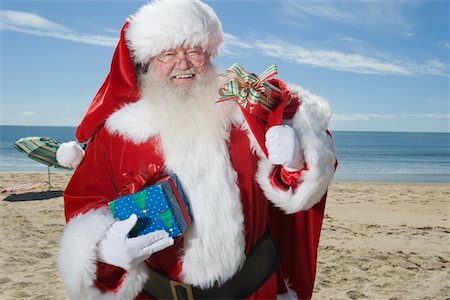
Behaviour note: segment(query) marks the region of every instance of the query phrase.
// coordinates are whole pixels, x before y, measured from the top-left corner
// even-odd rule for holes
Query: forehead
[[[190,47],[186,46],[179,46],[179,47],[163,51],[160,53],[175,52],[181,52],[185,51],[194,50],[202,52],[204,52],[203,48],[200,46],[194,46]]]

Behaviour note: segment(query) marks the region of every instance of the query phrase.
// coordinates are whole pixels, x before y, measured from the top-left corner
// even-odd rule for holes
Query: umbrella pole
[[[48,177],[49,191],[51,191],[51,185],[50,172],[50,168],[48,165]]]

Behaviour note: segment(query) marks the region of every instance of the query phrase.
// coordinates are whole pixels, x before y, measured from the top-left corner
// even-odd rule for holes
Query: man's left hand
[[[304,168],[305,163],[301,149],[300,143],[297,137],[296,133],[292,127],[284,125],[270,127],[265,136],[265,143],[268,153],[268,159],[274,164],[283,166],[287,171],[294,172]]]

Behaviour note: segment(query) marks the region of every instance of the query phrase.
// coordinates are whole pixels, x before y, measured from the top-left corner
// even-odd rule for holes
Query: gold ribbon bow
[[[276,65],[271,65],[259,76],[249,72],[237,63],[234,63],[223,76],[230,80],[218,91],[221,97],[217,102],[221,102],[231,100],[236,100],[243,108],[248,109],[248,105],[252,106],[261,105],[265,110],[272,111],[276,105],[276,101],[271,97],[273,93],[280,93],[280,89],[265,81],[269,78],[277,74],[277,70]]]

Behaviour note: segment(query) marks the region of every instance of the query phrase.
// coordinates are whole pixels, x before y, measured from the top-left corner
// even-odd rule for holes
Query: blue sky
[[[236,62],[258,75],[274,62],[278,66],[279,78],[298,85],[328,100],[334,110],[330,128],[334,130],[417,131],[450,132],[449,103],[449,1],[387,1],[350,1],[304,1],[300,0],[260,1],[208,1],[221,19],[225,34],[225,42],[215,63],[223,69]],[[76,126],[106,76],[120,29],[127,17],[148,1],[15,1],[1,1],[0,22],[1,48],[1,102],[0,125],[39,125]]]

